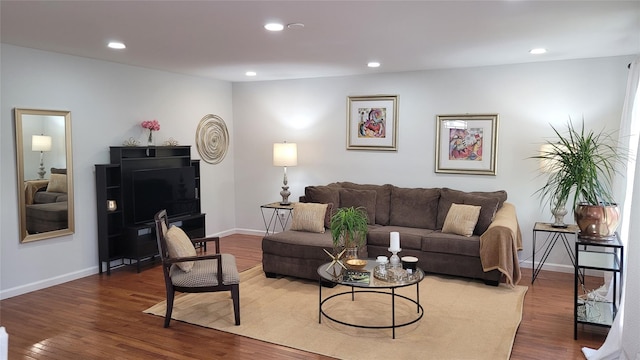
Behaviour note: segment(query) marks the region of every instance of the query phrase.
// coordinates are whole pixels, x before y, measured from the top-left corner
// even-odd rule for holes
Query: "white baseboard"
[[[65,274],[51,278],[42,280],[8,289],[0,291],[0,300],[1,300],[28,293],[64,283],[75,280],[98,273],[98,266],[94,266],[89,268],[74,272]]]
[[[542,270],[557,272],[568,273],[574,274],[575,272],[573,265],[550,263],[545,263],[542,268]],[[603,276],[604,272],[597,270],[593,270],[587,269],[586,275],[593,276]],[[527,268],[532,269],[532,262],[529,260],[525,260],[520,263],[521,268]],[[536,262],[537,267],[538,262]]]

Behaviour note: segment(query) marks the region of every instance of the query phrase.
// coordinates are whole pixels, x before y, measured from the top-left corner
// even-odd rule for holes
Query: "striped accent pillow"
[[[442,230],[443,233],[451,233],[461,235],[468,237],[472,235],[480,214],[481,206],[455,204],[454,202],[451,206],[447,214]]]
[[[305,231],[310,232],[321,233],[325,233],[325,217],[327,210],[327,204],[307,203],[293,203],[293,216],[291,230]]]

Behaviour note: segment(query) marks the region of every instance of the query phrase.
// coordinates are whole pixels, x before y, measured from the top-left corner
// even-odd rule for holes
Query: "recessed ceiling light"
[[[251,76],[250,77],[258,75],[257,74],[257,73],[253,71],[248,71],[244,74],[247,76]]]
[[[282,24],[276,23],[269,23],[264,26],[264,27],[266,30],[273,31],[281,31],[285,28],[284,27]]]
[[[289,29],[299,29],[304,28],[305,25],[302,23],[290,23],[292,24],[288,24],[287,27]]]
[[[126,47],[127,46],[123,43],[121,42],[117,42],[113,41],[108,43],[108,47],[114,49],[125,49]]]
[[[531,55],[532,54],[534,55],[545,54],[547,51],[547,49],[543,48],[534,48],[529,51]]]
[[[371,68],[375,68],[380,67],[380,63],[378,62],[370,62],[366,65]]]

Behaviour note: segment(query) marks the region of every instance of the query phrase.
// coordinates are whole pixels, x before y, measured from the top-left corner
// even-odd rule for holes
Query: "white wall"
[[[202,163],[203,211],[207,213],[207,233],[224,234],[236,231],[261,234],[264,226],[258,205],[279,199],[283,169],[271,166],[272,143],[284,140],[298,143],[299,166],[287,169],[293,200],[302,195],[304,186],[346,180],[365,183],[390,183],[401,186],[422,187],[449,187],[464,190],[484,190],[505,189],[516,206],[525,242],[521,260],[530,259],[532,222],[550,220],[551,216],[532,194],[542,183],[534,160],[529,160],[545,137],[553,135],[548,123],[563,126],[569,116],[577,120],[584,116],[587,126],[617,128],[624,95],[629,57],[361,76],[233,84],[1,44],[0,50],[1,100],[0,106],[1,176],[0,299],[97,272],[96,203],[93,164],[109,162],[108,147],[119,145],[130,136],[143,141],[146,135],[139,125],[142,120],[157,118],[163,126],[155,138],[158,144],[172,136],[182,144],[194,145],[195,128],[203,116],[211,112],[225,118],[231,137],[229,153],[220,165]],[[13,107],[71,110],[72,121],[76,227],[75,235],[23,244],[19,244],[18,229],[13,116]],[[434,173],[435,116],[442,113],[500,113],[497,176],[444,175]],[[399,125],[398,152],[345,151],[347,95],[395,94],[399,95]],[[563,248],[556,248],[549,262],[565,266],[570,263]],[[194,146],[191,156],[200,158]]]
[[[146,135],[140,125],[143,120],[158,119],[162,128],[155,136],[157,145],[172,137],[184,145],[192,145],[192,158],[200,158],[195,146],[195,130],[201,118],[210,113],[220,115],[225,121],[232,137],[234,132],[232,117],[231,83],[198,78],[18,47],[2,44],[0,56],[1,92],[0,114],[1,118],[1,190],[0,299],[98,272],[94,164],[109,163],[109,146],[120,146],[125,139],[133,137],[144,143]],[[71,110],[75,199],[75,235],[23,244],[19,243],[13,112],[14,107],[62,110]],[[207,233],[217,233],[235,228],[235,202],[233,196],[234,141],[231,141],[230,152],[221,164],[212,165],[201,162],[203,209],[207,214]]]
[[[236,216],[238,229],[255,229],[263,226],[258,205],[278,200],[283,169],[271,166],[271,143],[285,141],[298,143],[298,166],[287,169],[292,200],[303,194],[305,186],[340,181],[380,184],[387,183],[408,187],[447,187],[464,190],[506,190],[516,207],[524,241],[520,259],[528,267],[532,251],[532,229],[534,221],[552,221],[550,213],[533,194],[543,183],[543,178],[537,177],[537,161],[527,158],[534,155],[545,138],[554,135],[549,124],[564,128],[569,117],[579,122],[584,117],[587,127],[597,129],[617,129],[619,125],[630,57],[611,58],[488,67],[287,81],[233,84],[234,117],[236,146]],[[499,113],[497,176],[435,174],[434,170],[436,114]],[[399,96],[398,152],[345,150],[347,95],[395,94]],[[564,247],[558,244],[548,261],[549,269],[573,271]],[[572,222],[570,215],[564,221]]]

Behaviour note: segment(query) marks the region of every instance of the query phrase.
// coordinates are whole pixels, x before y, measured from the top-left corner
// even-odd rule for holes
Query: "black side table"
[[[575,244],[576,260],[574,286],[574,339],[577,339],[577,327],[579,323],[607,327],[611,327],[621,299],[623,271],[624,247],[617,234],[610,240],[595,240],[578,236]],[[581,299],[579,295],[579,285],[584,289],[585,272],[589,269],[613,273],[613,297],[612,302],[589,300],[588,294],[584,294],[585,298]],[[620,280],[620,286],[617,285]]]
[[[572,247],[566,235],[573,235],[576,240],[579,230],[578,226],[574,224],[569,224],[566,228],[558,227],[553,227],[551,223],[536,222],[533,229],[532,273],[532,279],[531,283],[533,284],[540,271],[558,240],[561,240],[575,268],[576,263],[575,256],[573,252]],[[535,258],[537,237],[538,233],[547,233],[546,246],[541,259],[536,267]]]

